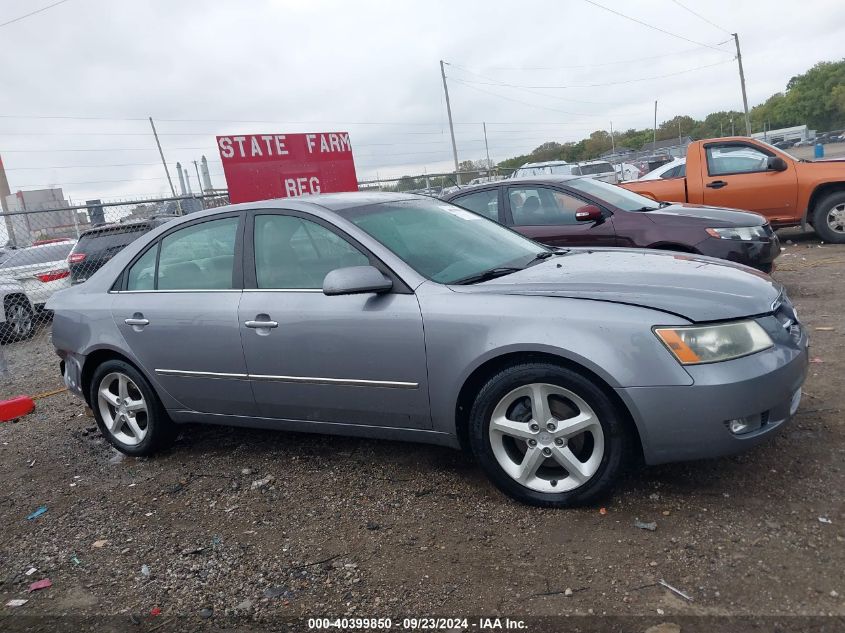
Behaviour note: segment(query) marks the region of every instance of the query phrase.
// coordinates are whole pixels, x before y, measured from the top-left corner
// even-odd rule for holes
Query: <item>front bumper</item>
[[[730,361],[685,367],[695,383],[688,386],[631,387],[616,390],[631,411],[640,433],[646,463],[651,464],[716,457],[738,453],[757,445],[786,423],[795,412],[808,369],[808,339],[801,326],[795,326],[794,335],[788,340],[776,341],[774,347],[752,355]],[[763,426],[746,434],[736,435],[728,429],[728,420],[759,415]]]
[[[773,262],[780,254],[781,248],[778,236],[772,233],[772,236],[759,240],[751,240],[747,241],[709,237],[696,245],[695,248],[703,255],[714,257],[742,264],[767,272],[771,272],[773,268]]]

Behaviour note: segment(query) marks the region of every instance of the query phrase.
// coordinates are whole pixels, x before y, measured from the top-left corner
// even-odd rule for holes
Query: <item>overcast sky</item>
[[[603,5],[679,36],[663,34],[580,0],[553,1],[399,2],[244,0],[68,0],[58,6],[0,28],[4,72],[0,98],[0,149],[12,190],[59,186],[75,201],[166,193],[168,188],[146,117],[155,118],[168,162],[188,166],[206,154],[216,188],[226,186],[214,140],[215,134],[350,131],[359,178],[389,177],[451,169],[451,153],[439,61],[445,59],[461,160],[484,158],[482,120],[487,122],[490,156],[495,161],[528,151],[547,140],[578,140],[596,129],[650,127],[657,98],[659,121],[681,113],[699,117],[715,110],[742,109],[731,31],[740,33],[750,106],[783,89],[788,79],[820,61],[845,57],[845,4],[842,0],[680,1],[716,25],[697,17],[672,0],[597,0]],[[0,23],[21,16],[56,0],[0,0]]]

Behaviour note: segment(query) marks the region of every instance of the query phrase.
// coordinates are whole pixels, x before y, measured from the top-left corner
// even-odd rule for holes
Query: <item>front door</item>
[[[259,417],[387,427],[430,428],[426,361],[421,312],[415,294],[398,286],[390,293],[329,296],[322,294],[322,282],[328,272],[337,268],[377,264],[365,251],[315,218],[296,212],[256,211],[247,227],[245,269],[247,288],[240,303],[239,316],[241,338]]]
[[[530,238],[550,246],[560,247],[571,246],[615,246],[617,241],[612,215],[599,222],[578,222],[575,218],[576,210],[589,203],[558,189],[527,184],[507,187],[507,200],[508,222],[514,229]]]
[[[241,295],[242,269],[238,244],[240,215],[234,214],[228,217],[197,222],[171,231],[155,242],[131,264],[126,273],[123,289],[114,295],[112,306],[113,318],[128,346],[147,374],[153,376],[184,409],[207,413],[249,416],[254,412],[253,396],[246,375],[246,367],[240,339],[237,309]]]
[[[705,156],[702,165],[703,189],[703,204],[735,208],[756,212],[775,222],[792,220],[799,215],[796,210],[797,200],[797,175],[793,161],[788,159],[786,171],[769,170],[767,164],[770,157],[775,156],[774,152],[766,153],[761,147],[741,142],[708,143],[703,150]]]

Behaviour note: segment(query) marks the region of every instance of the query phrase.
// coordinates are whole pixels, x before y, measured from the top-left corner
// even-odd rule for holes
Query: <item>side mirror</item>
[[[786,162],[783,158],[776,156],[772,157],[769,157],[767,161],[767,169],[775,171],[783,171],[787,170],[788,166]]]
[[[328,273],[324,279],[323,286],[323,293],[328,296],[373,293],[383,293],[392,289],[393,282],[373,266],[355,266],[336,269]]]
[[[579,207],[575,212],[575,219],[579,222],[597,222],[602,220],[604,216],[601,209],[595,205],[589,204]]]

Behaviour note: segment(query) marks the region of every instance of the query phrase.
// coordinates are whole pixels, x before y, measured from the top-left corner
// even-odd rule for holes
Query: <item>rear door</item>
[[[592,204],[571,194],[554,188],[527,184],[506,187],[505,204],[508,224],[524,235],[550,246],[616,246],[616,234],[612,216],[608,215],[603,222],[597,223],[575,221],[575,211],[586,204]]]
[[[251,416],[254,410],[253,395],[247,380],[245,362],[240,340],[237,311],[242,292],[242,213],[229,213],[179,225],[154,242],[127,267],[112,303],[113,318],[131,351],[147,373],[151,375],[186,409],[206,413]]]
[[[479,214],[501,223],[505,221],[501,200],[501,187],[495,186],[466,193],[451,199],[451,203]]]
[[[322,293],[324,275],[337,268],[373,264],[392,276],[373,256],[329,224],[307,214],[271,210],[250,212],[254,220],[246,230],[245,289],[239,312],[240,332],[258,412],[262,417],[327,423],[409,428],[430,428],[426,358],[422,318],[417,297],[396,278],[391,293],[329,296]]]
[[[793,160],[786,160],[787,168],[784,172],[767,169],[767,159],[777,154],[759,146],[739,141],[721,143],[707,143],[703,148],[704,155],[702,163],[703,193],[703,204],[741,209],[759,213],[774,221],[788,221],[800,216],[796,209],[797,201],[797,175]]]

